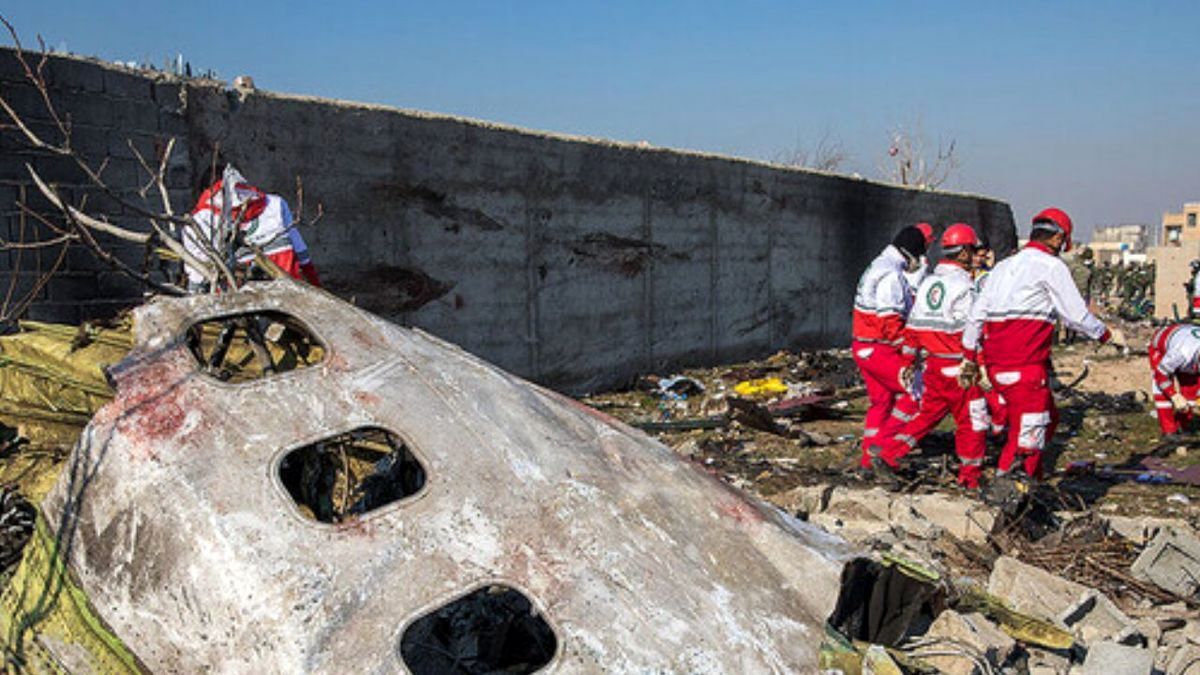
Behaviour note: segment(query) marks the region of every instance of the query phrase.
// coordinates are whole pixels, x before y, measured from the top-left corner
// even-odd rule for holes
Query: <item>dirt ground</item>
[[[866,397],[847,349],[807,353],[780,352],[762,361],[643,377],[635,389],[583,398],[584,402],[635,426],[732,417],[726,425],[712,420],[708,429],[674,430],[646,429],[678,453],[702,464],[731,483],[768,499],[802,484],[851,482],[857,464]],[[1098,467],[1122,464],[1133,455],[1151,450],[1159,443],[1159,431],[1149,396],[1150,372],[1144,348],[1154,329],[1148,324],[1124,326],[1131,349],[1129,355],[1087,341],[1058,345],[1053,356],[1059,386],[1075,385],[1055,395],[1062,419],[1048,455],[1047,483],[1061,492],[1065,501],[1078,500],[1080,507],[1132,515],[1170,516],[1195,522],[1200,517],[1200,486],[1138,483],[1137,472],[1106,476],[1067,474],[1071,462],[1091,461]],[[790,398],[818,395],[826,397],[796,418],[775,418],[775,428],[763,431],[763,420],[730,411],[730,399],[742,399],[733,390],[739,381],[777,377],[789,392],[749,398],[762,407]],[[914,459],[920,471],[913,489],[959,491],[953,485],[955,466],[951,420],[947,420],[921,444],[922,451]],[[705,390],[684,395],[658,391],[658,381],[667,376],[684,376],[701,384]],[[1200,462],[1200,443],[1170,449],[1165,460],[1178,469]],[[1003,437],[989,437],[985,476],[993,473]]]

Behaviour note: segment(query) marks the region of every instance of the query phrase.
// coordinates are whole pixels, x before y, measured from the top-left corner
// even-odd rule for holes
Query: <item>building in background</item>
[[[1094,228],[1092,239],[1088,246],[1092,251],[1098,264],[1107,262],[1113,265],[1120,265],[1144,261],[1150,227],[1143,224],[1121,224],[1108,226],[1098,226]]]
[[[1189,202],[1184,204],[1182,210],[1178,212],[1167,212],[1163,214],[1161,230],[1161,245],[1179,245],[1187,241],[1200,241],[1200,202]]]
[[[1187,202],[1180,212],[1164,212],[1160,231],[1160,245],[1150,249],[1149,256],[1156,266],[1155,291],[1155,318],[1173,320],[1186,316],[1191,301],[1184,289],[1185,285],[1192,277],[1190,262],[1195,259],[1200,259],[1200,202]]]

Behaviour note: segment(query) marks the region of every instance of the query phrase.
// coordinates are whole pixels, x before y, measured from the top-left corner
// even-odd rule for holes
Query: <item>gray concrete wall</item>
[[[293,199],[296,176],[303,177],[308,210],[322,202],[325,218],[304,233],[329,289],[388,319],[424,328],[517,373],[565,390],[582,391],[618,384],[641,372],[667,372],[679,366],[749,358],[781,348],[840,345],[848,341],[851,301],[858,274],[898,228],[925,219],[939,228],[960,220],[979,226],[1001,252],[1016,245],[1012,214],[1006,203],[979,197],[911,190],[735,159],[532,132],[473,121],[381,107],[259,93],[241,98],[210,83],[185,83],[182,116],[193,182],[217,148],[257,184]],[[107,69],[72,60],[68,68]]]

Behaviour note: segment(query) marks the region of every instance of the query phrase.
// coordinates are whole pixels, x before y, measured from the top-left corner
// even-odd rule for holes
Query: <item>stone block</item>
[[[1200,541],[1195,536],[1172,529],[1166,528],[1160,532],[1132,565],[1131,572],[1137,578],[1151,582],[1166,590],[1185,598],[1190,598],[1200,592]]]
[[[1090,647],[1081,671],[1081,675],[1151,675],[1154,663],[1154,652],[1140,647],[1127,646],[1108,641],[1102,641]]]
[[[150,100],[153,94],[152,90],[153,80],[144,76],[123,72],[115,68],[108,67],[103,69],[104,91],[109,97],[144,100]]]
[[[829,503],[834,487],[830,485],[814,485],[812,486],[800,486],[788,491],[771,496],[767,499],[787,512],[795,514],[803,514],[810,517],[824,511]]]
[[[951,610],[945,610],[934,620],[925,637],[950,641],[973,650],[986,659],[990,664],[997,666],[1007,659],[1015,647],[1015,641],[997,626],[978,613],[963,615]],[[976,670],[974,662],[966,657],[956,656],[938,656],[922,659],[927,663],[935,667],[941,672],[950,675],[972,675]]]
[[[60,115],[69,118],[73,124],[83,124],[101,127],[111,127],[115,122],[119,112],[112,100],[101,94],[82,92],[64,92],[61,97],[61,103],[58,107]]]
[[[1173,529],[1182,532],[1191,532],[1190,528],[1185,521],[1179,518],[1167,518],[1151,516],[1141,516],[1133,517],[1127,516],[1114,515],[1104,517],[1111,531],[1139,545],[1144,545],[1151,541],[1165,528]]]
[[[1068,657],[1062,654],[1033,647],[1027,647],[1028,655],[1027,665],[1030,675],[1065,675],[1070,672],[1071,663]]]
[[[1135,623],[1104,594],[1094,589],[1089,589],[1080,600],[1058,617],[1059,622],[1072,632],[1086,644],[1092,644],[1104,640],[1120,642],[1132,634],[1138,631]]]
[[[892,502],[892,520],[915,536],[936,536],[940,530],[963,540],[985,542],[994,529],[997,518],[996,510],[977,501],[940,494],[902,496]],[[928,526],[938,528],[932,532]]]
[[[1058,618],[1088,591],[1086,587],[1008,556],[1002,556],[996,561],[988,582],[988,592],[1006,601],[1016,610],[1060,625]]]
[[[1173,655],[1168,662],[1165,669],[1165,675],[1200,675],[1200,646],[1188,644],[1176,649]]]
[[[113,126],[118,129],[125,130],[126,136],[131,132],[157,132],[159,124],[158,117],[159,115],[157,105],[148,99],[131,99],[110,101],[113,112]]]
[[[809,521],[830,532],[837,533],[851,540],[862,540],[878,535],[890,532],[892,527],[889,517],[892,496],[882,489],[860,490],[838,487],[832,491],[826,509],[821,513],[810,517]]]
[[[104,88],[103,67],[87,61],[68,59],[52,59],[47,70],[49,84],[53,87],[97,93],[103,92]]]

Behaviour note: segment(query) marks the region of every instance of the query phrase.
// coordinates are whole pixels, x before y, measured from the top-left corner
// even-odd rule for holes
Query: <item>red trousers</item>
[[[270,260],[290,276],[298,280],[305,281],[314,286],[321,287],[320,280],[315,267],[311,262],[302,263],[293,249],[288,248],[266,255]]]
[[[999,459],[998,472],[1002,474],[1009,472],[1019,457],[1026,475],[1041,479],[1043,472],[1042,459],[1044,450],[1052,438],[1059,419],[1049,385],[1049,363],[1039,364],[1007,367],[989,367],[988,371],[995,390],[1002,396],[1007,406],[1008,437]]]
[[[969,487],[978,487],[986,448],[986,434],[991,423],[987,404],[981,388],[973,386],[965,390],[958,384],[959,363],[938,359],[929,359],[926,364],[923,377],[925,387],[917,416],[911,421],[904,424],[882,449],[881,458],[895,468],[899,460],[913,450],[922,438],[936,427],[949,413],[955,421],[955,448],[960,461],[958,482]]]
[[[861,466],[869,467],[872,452],[878,452],[894,435],[902,425],[915,417],[918,407],[916,402],[909,394],[900,381],[900,372],[911,363],[911,359],[903,355],[898,347],[877,343],[853,341],[851,347],[854,359],[861,372],[867,391],[869,406],[864,422]]]
[[[1160,391],[1155,383],[1152,387],[1154,401],[1159,422],[1163,434],[1169,434],[1177,432],[1191,421],[1191,412],[1182,412],[1176,413],[1172,401]],[[1179,393],[1189,401],[1195,401],[1200,394],[1200,375],[1188,373],[1176,373],[1174,377],[1178,385]]]
[[[1007,407],[1003,398],[995,388],[985,391],[984,396],[990,413],[991,425],[991,430],[995,435],[1003,432],[1007,426]]]

